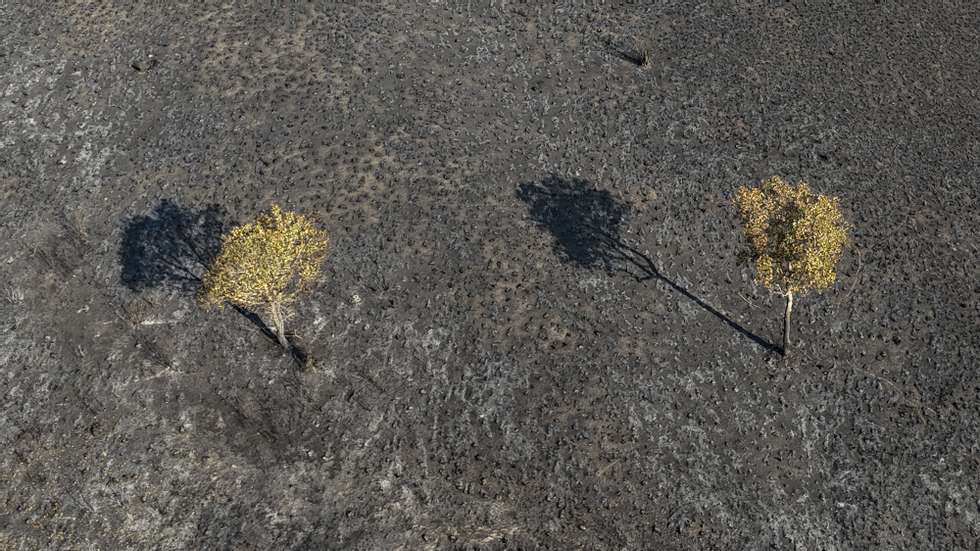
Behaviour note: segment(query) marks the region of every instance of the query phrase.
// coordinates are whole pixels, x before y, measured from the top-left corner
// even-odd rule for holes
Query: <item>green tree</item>
[[[848,225],[844,221],[837,198],[811,193],[807,183],[802,181],[796,186],[790,185],[777,175],[752,188],[742,187],[737,191],[734,200],[749,247],[748,255],[755,265],[757,282],[786,298],[783,338],[783,354],[787,355],[790,344],[790,325],[794,296],[813,290],[824,289],[832,285],[836,278],[836,267],[848,238]]]
[[[316,278],[328,251],[329,237],[325,230],[318,229],[310,217],[298,213],[282,211],[278,205],[273,205],[270,210],[259,215],[255,221],[236,227],[224,237],[221,250],[205,274],[199,298],[202,305],[210,307],[231,303],[242,307],[263,309],[271,320],[280,344],[286,350],[291,349],[283,327],[290,314],[290,306],[297,298]]]

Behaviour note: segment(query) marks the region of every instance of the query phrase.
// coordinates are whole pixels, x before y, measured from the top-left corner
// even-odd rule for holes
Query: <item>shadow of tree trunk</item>
[[[616,199],[607,190],[598,190],[584,180],[550,175],[542,181],[522,184],[517,189],[516,196],[527,204],[535,224],[551,233],[555,240],[553,249],[561,261],[589,269],[602,268],[608,273],[627,273],[639,281],[658,280],[754,343],[771,352],[781,351],[779,347],[750,331],[683,286],[663,274],[649,257],[620,237],[621,228],[629,214],[629,207]]]

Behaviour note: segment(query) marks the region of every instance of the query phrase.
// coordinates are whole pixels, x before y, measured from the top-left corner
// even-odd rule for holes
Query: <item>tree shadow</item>
[[[584,180],[550,175],[541,181],[521,184],[516,191],[517,197],[527,204],[533,221],[539,227],[549,232],[554,238],[554,251],[561,261],[589,269],[603,268],[607,273],[627,273],[638,281],[659,280],[739,333],[770,352],[778,352],[780,348],[745,328],[684,287],[664,275],[650,258],[624,240],[620,233],[630,214],[629,207],[616,199],[607,191],[597,189]]]
[[[526,183],[519,186],[517,196],[528,205],[534,223],[554,236],[554,252],[562,262],[575,264],[584,268],[602,268],[611,273],[621,267],[624,257],[616,238],[629,214],[628,207],[615,199],[608,191],[595,189],[584,180],[576,179],[566,179],[551,175],[539,183]]]
[[[227,212],[218,205],[209,205],[200,209],[183,207],[171,199],[162,199],[149,214],[133,216],[125,223],[119,254],[121,268],[120,279],[123,285],[136,293],[154,288],[163,288],[187,295],[194,294],[201,285],[203,273],[220,251],[223,237],[229,227],[226,221]],[[230,305],[240,314],[258,328],[263,335],[278,347],[279,342],[274,333],[258,314],[238,305]],[[290,354],[298,364],[305,364],[308,354],[292,342]]]
[[[121,269],[120,279],[125,286],[136,292],[161,287],[187,294],[192,293],[200,286],[202,273],[220,250],[222,237],[226,229],[224,209],[216,205],[210,205],[201,209],[184,208],[170,199],[163,199],[149,214],[133,216],[126,222],[119,250]]]

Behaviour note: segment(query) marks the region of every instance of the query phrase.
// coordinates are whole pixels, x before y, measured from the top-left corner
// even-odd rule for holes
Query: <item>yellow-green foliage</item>
[[[245,307],[264,306],[276,309],[293,301],[297,295],[315,279],[326,255],[330,240],[326,232],[317,228],[309,217],[293,212],[284,212],[275,204],[269,211],[259,215],[255,221],[237,227],[224,237],[221,251],[204,276],[200,299],[204,305],[213,306],[228,302]]]
[[[836,267],[847,239],[848,226],[844,221],[836,198],[812,193],[806,183],[801,181],[797,186],[791,185],[776,175],[754,188],[740,187],[733,201],[740,214],[743,230],[750,244],[751,255],[757,270],[756,279],[761,284],[782,293],[797,293],[829,287],[836,279]]]

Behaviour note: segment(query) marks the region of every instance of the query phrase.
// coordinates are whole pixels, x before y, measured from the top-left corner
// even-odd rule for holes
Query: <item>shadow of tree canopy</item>
[[[768,351],[780,351],[771,342],[749,331],[690,291],[664,275],[650,258],[624,240],[621,235],[622,228],[628,220],[630,212],[629,206],[613,197],[608,191],[597,189],[586,180],[550,175],[541,181],[520,184],[516,192],[517,197],[527,204],[533,223],[553,236],[555,253],[561,261],[590,269],[601,268],[610,273],[626,273],[640,281],[658,280],[711,314],[736,331]]]
[[[220,250],[222,237],[226,229],[225,219],[226,213],[219,205],[210,205],[201,209],[185,208],[170,199],[163,199],[149,214],[133,216],[126,222],[119,252],[121,267],[120,281],[130,289],[137,292],[152,288],[163,287],[191,294],[200,285],[202,273]]]
[[[627,220],[629,208],[614,198],[608,191],[596,189],[584,180],[560,178],[554,175],[550,175],[541,182],[520,184],[516,195],[528,205],[532,219],[536,225],[548,231],[554,238],[554,251],[562,262],[572,263],[584,268],[602,268],[611,273],[622,267],[623,253],[617,242],[621,227]]]

